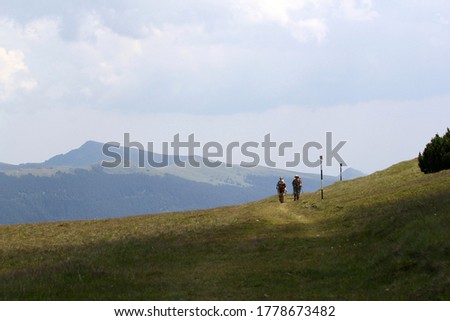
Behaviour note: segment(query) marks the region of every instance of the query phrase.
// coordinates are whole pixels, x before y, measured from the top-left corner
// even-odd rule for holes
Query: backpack
[[[293,187],[298,188],[302,186],[302,183],[301,178],[297,178],[299,179],[294,179],[292,183]]]
[[[279,182],[277,185],[278,191],[279,193],[283,193],[285,191],[286,187],[286,186],[285,182]]]

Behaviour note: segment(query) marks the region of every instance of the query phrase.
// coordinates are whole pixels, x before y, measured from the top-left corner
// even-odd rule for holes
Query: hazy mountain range
[[[148,165],[143,168],[138,167],[138,150],[130,148],[130,169],[119,166],[115,168],[105,168],[100,165],[103,160],[110,160],[102,152],[103,143],[88,141],[79,148],[53,157],[42,163],[30,163],[15,165],[0,163],[0,224],[7,224],[120,217],[141,214],[199,209],[250,202],[275,194],[275,185],[279,176],[285,177],[288,184],[295,174],[301,174],[305,192],[316,191],[320,186],[320,175],[294,172],[266,167],[243,168],[239,166],[227,167],[223,164],[216,168],[205,167],[195,168],[189,166],[182,168],[174,165],[174,155],[166,155],[169,166],[157,168]],[[350,168],[343,172],[344,179],[352,179],[365,174]],[[339,179],[334,176],[324,176],[324,184],[328,185]],[[151,155],[155,161],[161,161],[164,156],[156,153]],[[123,159],[124,148],[116,149]]]

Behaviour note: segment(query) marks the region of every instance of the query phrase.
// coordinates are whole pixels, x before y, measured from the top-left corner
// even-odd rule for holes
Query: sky
[[[450,4],[447,0],[284,0],[148,1],[142,0],[44,1],[0,0],[0,162],[15,164],[42,161],[80,146],[87,140],[123,142],[124,133],[129,133],[132,140],[142,143],[154,142],[156,152],[163,142],[172,142],[176,133],[186,140],[191,133],[203,145],[214,140],[225,146],[231,142],[262,142],[268,133],[277,145],[290,141],[294,147],[283,157],[274,152],[280,168],[293,152],[301,152],[309,142],[317,142],[324,146],[327,131],[333,134],[333,146],[345,141],[339,152],[346,165],[368,173],[380,170],[398,162],[416,157],[435,134],[442,135],[450,125]],[[297,170],[312,172],[318,170],[301,164]],[[325,170],[335,175],[337,161]],[[310,152],[311,160],[327,150]],[[237,151],[234,161],[247,159]]]

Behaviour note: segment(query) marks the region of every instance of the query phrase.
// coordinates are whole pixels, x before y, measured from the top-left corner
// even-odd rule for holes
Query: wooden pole
[[[321,154],[320,159],[320,164],[321,180],[321,198],[323,201],[323,167],[322,165],[323,161],[323,157]]]

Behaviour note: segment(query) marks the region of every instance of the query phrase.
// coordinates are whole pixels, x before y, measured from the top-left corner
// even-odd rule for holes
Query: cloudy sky
[[[326,132],[333,132],[333,145],[346,140],[340,152],[347,165],[369,173],[416,156],[435,133],[443,134],[450,123],[450,3],[446,0],[227,0],[178,0],[153,1],[139,0],[47,1],[0,0],[0,162],[13,163],[40,161],[78,147],[87,140],[123,142],[123,132],[129,132],[132,139],[143,143],[171,141],[178,132],[183,139],[193,132],[201,143],[217,141],[225,145],[230,142],[262,141],[268,132],[276,143],[292,142],[297,152],[309,141],[316,141],[325,146]],[[312,171],[302,165],[299,170]]]

